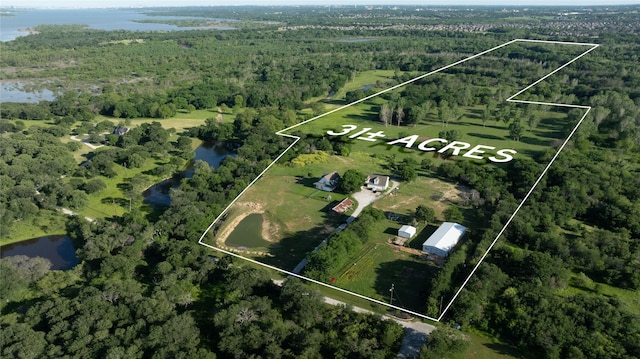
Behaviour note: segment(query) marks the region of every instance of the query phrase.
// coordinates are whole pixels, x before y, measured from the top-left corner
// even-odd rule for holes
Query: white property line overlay
[[[519,100],[513,99],[597,48],[599,44],[541,40],[515,39],[427,73],[401,83],[314,117],[310,119],[276,132],[277,135],[295,140],[279,155],[243,190],[229,204],[213,221],[206,229],[200,237],[198,243],[204,246],[234,257],[310,282],[388,307],[402,311],[432,321],[439,322],[450,308],[478,268],[482,263],[526,201],[530,196],[584,120],[592,108],[589,106]],[[509,102],[583,109],[586,111],[534,183],[532,187],[521,201],[505,224],[463,282],[452,298],[436,319],[432,317],[403,308],[394,305],[316,280],[270,265],[240,255],[203,242],[204,238],[211,229],[228,211],[247,190],[256,182],[288,151],[301,139],[297,136],[283,133],[290,130],[385,93],[471,60],[517,42],[525,42],[580,46],[591,46],[586,51],[514,94],[505,101]]]

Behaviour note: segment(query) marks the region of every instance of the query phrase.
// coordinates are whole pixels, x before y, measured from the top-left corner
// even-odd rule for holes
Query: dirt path
[[[86,145],[90,148],[94,150],[99,148],[102,147],[103,147],[103,145],[99,145],[97,146],[90,143],[85,140],[80,139],[76,136],[74,135],[69,137],[71,138],[69,139],[80,142]]]
[[[59,208],[60,211],[66,215],[73,216],[82,216],[77,213],[69,209],[65,208]],[[88,221],[93,223],[94,221],[95,223],[95,219],[87,216],[83,217]]]

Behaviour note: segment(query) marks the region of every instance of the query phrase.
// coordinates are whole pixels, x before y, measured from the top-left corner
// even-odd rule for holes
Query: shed
[[[398,231],[398,236],[401,237],[409,239],[413,237],[416,233],[417,229],[415,227],[407,225],[403,225]]]
[[[446,257],[460,240],[466,231],[465,227],[459,224],[452,222],[444,222],[423,244],[423,252],[442,257]]]

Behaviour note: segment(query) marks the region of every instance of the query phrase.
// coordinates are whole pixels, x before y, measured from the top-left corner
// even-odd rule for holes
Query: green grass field
[[[492,146],[496,150],[486,150],[485,158],[495,154],[499,149],[512,149],[517,151],[515,158],[522,156],[531,157],[537,153],[549,149],[556,142],[566,136],[563,129],[565,115],[559,112],[547,111],[536,128],[525,132],[518,142],[511,138],[507,124],[501,122],[489,121],[483,126],[482,121],[478,117],[478,113],[482,111],[483,106],[466,107],[463,118],[456,122],[450,122],[445,125],[438,121],[436,111],[432,109],[427,118],[414,126],[398,126],[394,125],[384,126],[378,119],[379,98],[346,108],[295,128],[294,130],[317,135],[326,135],[329,130],[335,133],[342,133],[346,125],[354,125],[358,128],[342,136],[328,136],[345,138],[369,127],[369,133],[382,131],[385,137],[377,138],[375,142],[356,139],[350,140],[353,145],[353,150],[379,155],[411,156],[419,161],[423,158],[439,158],[435,151],[420,151],[417,146],[424,140],[432,138],[438,138],[441,131],[457,130],[462,135],[456,140],[468,143],[473,147],[477,145]],[[412,135],[420,136],[410,148],[406,148],[406,144],[400,143],[391,146],[387,142]],[[442,145],[436,143],[434,147],[441,149]],[[460,156],[467,151],[462,150]]]
[[[57,234],[61,234],[66,233],[65,224],[68,217],[60,212],[47,210],[41,210],[37,216],[27,219],[27,220],[15,222],[11,227],[10,233],[6,236],[0,229],[0,245],[3,245],[18,242],[29,239],[34,238]]]
[[[625,310],[640,316],[640,291],[636,290],[636,291],[619,288],[603,283],[599,283],[592,280],[585,275],[573,273],[569,280],[569,285],[557,291],[558,294],[562,296],[570,296],[579,294],[590,295],[598,294],[611,298],[617,298],[625,309]]]
[[[516,348],[508,344],[506,344],[484,333],[476,331],[468,332],[464,331],[462,332],[469,340],[469,347],[462,353],[451,354],[450,359],[466,359],[470,358],[477,359],[502,359],[527,358],[527,356]]]

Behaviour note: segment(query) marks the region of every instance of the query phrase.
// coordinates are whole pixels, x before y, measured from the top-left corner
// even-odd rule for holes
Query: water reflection
[[[29,257],[42,257],[51,261],[52,265],[51,269],[60,270],[67,270],[76,266],[79,262],[76,256],[75,249],[71,240],[68,236],[62,235],[50,235],[10,244],[0,247],[0,257],[4,258],[9,256],[22,255]]]

